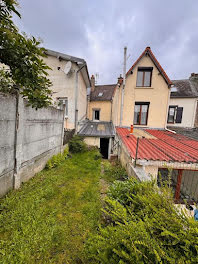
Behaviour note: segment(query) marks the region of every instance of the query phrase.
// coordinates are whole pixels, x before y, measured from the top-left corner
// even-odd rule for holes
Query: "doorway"
[[[102,155],[102,156],[104,159],[108,159],[109,142],[109,138],[100,138],[100,151]]]

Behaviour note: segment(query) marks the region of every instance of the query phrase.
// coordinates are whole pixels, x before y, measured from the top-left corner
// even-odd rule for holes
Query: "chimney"
[[[91,77],[91,91],[93,92],[95,89],[95,76],[93,74]]]
[[[120,84],[120,86],[123,82],[123,78],[121,74],[119,78],[118,76],[118,84]]]

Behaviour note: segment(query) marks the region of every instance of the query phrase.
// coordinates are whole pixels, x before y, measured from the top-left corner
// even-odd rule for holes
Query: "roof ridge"
[[[172,83],[168,76],[164,70],[155,56],[152,51],[150,47],[146,47],[145,49],[139,57],[128,71],[126,74],[127,77],[132,70],[138,63],[142,58],[142,57],[148,53],[151,59],[155,65],[161,73],[168,85],[171,85]]]

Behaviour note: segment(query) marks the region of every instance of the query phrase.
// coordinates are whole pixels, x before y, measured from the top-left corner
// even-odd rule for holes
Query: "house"
[[[117,85],[114,98],[117,103],[116,111],[113,116],[113,122],[116,126],[116,131],[115,135],[113,153],[117,155],[122,164],[127,170],[129,175],[133,175],[141,180],[150,180],[152,176],[157,181],[160,186],[161,182],[160,179],[167,180],[170,175],[171,180],[171,184],[175,191],[175,198],[177,201],[189,198],[194,201],[198,201],[198,141],[192,139],[168,130],[166,126],[169,112],[169,101],[171,89],[173,84],[158,61],[149,47],[147,47],[126,74],[126,83],[124,88],[122,79],[118,80],[119,85]]]
[[[114,127],[112,121],[114,97],[115,92],[117,84],[105,85],[95,85],[95,78],[92,74],[91,81],[91,89],[89,97],[88,95],[87,117],[87,121],[82,127],[79,132],[79,135],[84,137],[84,141],[89,145],[96,146],[100,149],[102,154],[104,158],[109,158],[112,149],[113,139],[115,134]]]
[[[49,78],[53,84],[51,88],[53,93],[52,96],[54,104],[61,109],[65,108],[65,129],[74,129],[78,130],[78,123],[86,119],[87,111],[87,88],[90,87],[90,81],[86,60],[72,56],[58,52],[47,49],[45,52],[47,56],[44,60],[47,65],[53,70],[48,70]]]
[[[198,127],[198,74],[192,73],[189,79],[181,80],[176,80],[172,81],[173,85],[174,85],[171,89],[171,94],[170,98],[168,115],[167,124],[170,128],[178,127],[191,128]]]
[[[114,115],[113,121],[115,125],[129,127],[133,125],[136,127],[162,128],[166,128],[167,118],[167,112],[170,94],[170,90],[172,83],[149,47],[147,47],[136,61],[128,71],[126,75],[126,83],[123,90],[123,82],[119,79],[120,87],[117,88],[115,94],[115,99],[118,103],[117,104],[116,112]]]
[[[149,180],[152,178],[156,180],[159,186],[163,180],[170,180],[171,185],[175,193],[175,200],[181,203],[184,199],[196,202],[198,201],[198,141],[170,131],[155,129],[143,129],[142,136],[139,136],[135,133],[130,133],[129,129],[122,127],[116,127],[116,140],[118,143],[117,153],[122,165],[126,168],[129,174],[136,177],[140,180]]]

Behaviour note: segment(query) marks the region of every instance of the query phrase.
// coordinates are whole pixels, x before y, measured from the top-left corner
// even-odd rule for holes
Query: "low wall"
[[[61,151],[63,142],[63,111],[51,107],[36,110],[31,107],[27,107],[25,100],[23,100],[21,96],[17,97],[16,96],[1,94],[0,92],[0,196],[4,195],[10,190],[14,188],[19,188],[22,182],[29,180],[36,173],[43,169],[48,159],[53,155]]]

